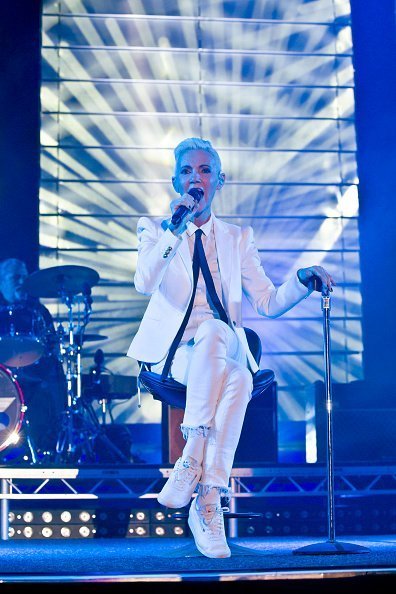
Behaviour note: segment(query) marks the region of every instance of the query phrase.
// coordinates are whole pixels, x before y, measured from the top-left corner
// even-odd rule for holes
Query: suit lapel
[[[192,266],[192,260],[189,247],[188,235],[185,232],[185,236],[179,247],[177,254],[180,255],[192,284],[193,281]]]
[[[187,232],[185,236],[181,242],[181,244],[178,248],[177,253],[175,258],[180,257],[185,267],[187,273],[192,283],[193,283],[192,264],[192,260],[189,248]],[[162,231],[164,232],[168,229],[169,220],[163,220],[161,224]]]

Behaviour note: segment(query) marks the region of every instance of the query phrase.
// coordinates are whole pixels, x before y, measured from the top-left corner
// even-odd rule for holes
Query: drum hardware
[[[97,415],[92,405],[92,400],[83,393],[82,384],[81,353],[84,343],[106,340],[107,336],[96,334],[86,334],[85,330],[90,320],[93,302],[91,289],[99,280],[99,276],[94,270],[79,266],[57,266],[35,272],[25,280],[24,290],[33,297],[57,297],[67,309],[66,322],[57,324],[56,333],[56,343],[59,347],[60,362],[65,365],[65,373],[67,385],[67,405],[63,415],[55,449],[55,463],[94,463],[97,457],[96,444],[101,442],[112,454],[113,458],[127,464],[131,460],[108,438],[104,424],[99,422]],[[78,296],[78,306],[83,302],[84,310],[76,315],[75,308]],[[102,394],[102,411],[111,396]],[[124,384],[123,389],[128,390],[127,398],[132,397],[133,385],[126,388]],[[105,369],[98,369],[96,380]],[[123,393],[120,384],[117,394]]]
[[[56,329],[59,345],[60,361],[65,364],[65,372],[67,387],[67,404],[63,417],[56,445],[55,462],[66,463],[92,462],[94,456],[93,441],[97,434],[97,428],[81,396],[81,349],[84,342],[85,329],[90,319],[93,301],[91,291],[92,287],[99,282],[99,274],[93,269],[82,266],[67,265],[53,267],[37,271],[28,277],[24,283],[24,290],[33,297],[46,298],[57,298],[67,307],[67,320],[65,324],[66,329],[61,322]],[[77,296],[82,296],[84,308],[82,318],[79,314],[76,322],[75,309]]]
[[[68,309],[68,323],[67,332],[60,330],[60,350],[66,361],[67,401],[67,406],[56,448],[56,460],[63,462],[81,462],[85,461],[92,462],[94,455],[92,442],[96,434],[96,430],[86,417],[87,409],[81,397],[81,351],[84,340],[85,327],[89,322],[92,311],[92,302],[91,287],[86,276],[81,285],[77,287],[74,282],[73,289],[79,291],[75,294],[62,288],[59,297]],[[83,293],[84,312],[82,321],[75,325],[73,307],[75,303],[75,298],[77,293]],[[64,339],[67,333],[68,343],[66,346]],[[91,279],[95,278],[89,273]],[[79,269],[80,278],[82,273]]]
[[[137,393],[137,378],[135,377],[117,375],[112,373],[104,364],[104,352],[99,348],[95,353],[94,358],[95,365],[90,368],[89,374],[82,374],[82,399],[85,407],[89,414],[96,432],[94,446],[98,444],[104,445],[113,455],[116,460],[126,463],[130,463],[130,458],[120,450],[108,436],[106,426],[107,413],[109,413],[112,422],[111,410],[107,408],[108,402],[117,399],[129,399]],[[101,406],[101,421],[100,423],[92,404],[95,399]]]
[[[97,461],[98,452],[97,445],[101,443],[113,456],[113,460],[125,463],[129,463],[130,459],[110,440],[106,432],[106,422],[105,424],[107,396],[101,400],[102,412],[104,409],[104,417],[100,423],[92,404],[93,399],[100,396],[104,396],[99,387],[102,378],[106,376],[100,372],[93,373],[82,375],[82,384],[83,388],[82,397],[79,402],[80,406],[80,414],[73,420],[78,422],[72,426],[66,423],[63,437],[58,449],[63,449],[68,457],[65,461],[73,460],[73,452],[74,454],[74,462],[83,463],[93,463]],[[74,449],[67,448],[67,444],[72,444]],[[93,392],[89,392],[88,385],[92,388]],[[131,395],[132,394],[128,394],[128,399]]]
[[[100,405],[101,409],[102,425],[106,424],[107,412],[113,422],[111,411],[108,407],[108,404],[115,400],[128,400],[137,394],[137,377],[133,376],[127,376],[111,374],[101,372],[100,374],[91,370],[91,374],[82,374],[83,399],[89,402],[96,400]]]

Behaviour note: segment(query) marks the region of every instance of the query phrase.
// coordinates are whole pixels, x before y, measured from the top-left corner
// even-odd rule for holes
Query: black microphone
[[[171,222],[173,225],[178,226],[182,220],[190,211],[188,207],[184,205],[180,205],[177,209],[173,215],[172,214]],[[197,202],[199,202],[203,196],[204,192],[201,188],[191,188],[188,192],[194,199]]]

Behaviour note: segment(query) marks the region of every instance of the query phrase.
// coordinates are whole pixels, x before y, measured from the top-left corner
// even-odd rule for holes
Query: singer
[[[229,557],[231,553],[225,536],[222,500],[229,498],[229,481],[235,454],[252,388],[252,376],[258,368],[249,349],[242,322],[242,293],[246,295],[257,314],[268,317],[279,317],[312,293],[311,280],[317,279],[331,290],[335,282],[325,269],[317,265],[297,270],[277,289],[264,271],[254,240],[253,229],[230,224],[216,217],[212,211],[212,203],[217,192],[222,191],[226,180],[218,153],[209,141],[198,138],[186,138],[174,149],[175,167],[172,183],[176,194],[170,205],[172,215],[164,221],[143,217],[137,222],[138,258],[134,280],[136,291],[151,297],[139,328],[127,352],[128,357],[151,364],[151,369],[165,377],[170,376],[187,386],[187,399],[181,431],[185,439],[185,447],[158,499],[159,503],[170,508],[181,508],[190,504],[188,522],[197,547],[201,553],[211,558]],[[190,502],[195,490],[198,495]]]

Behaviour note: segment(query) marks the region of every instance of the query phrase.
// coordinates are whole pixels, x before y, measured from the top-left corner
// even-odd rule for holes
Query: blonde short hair
[[[187,151],[192,150],[203,150],[209,153],[213,158],[215,162],[217,168],[219,173],[221,170],[221,161],[218,153],[213,147],[210,141],[194,137],[184,139],[178,144],[174,150],[175,164],[175,171],[177,171],[177,167],[182,155]]]

